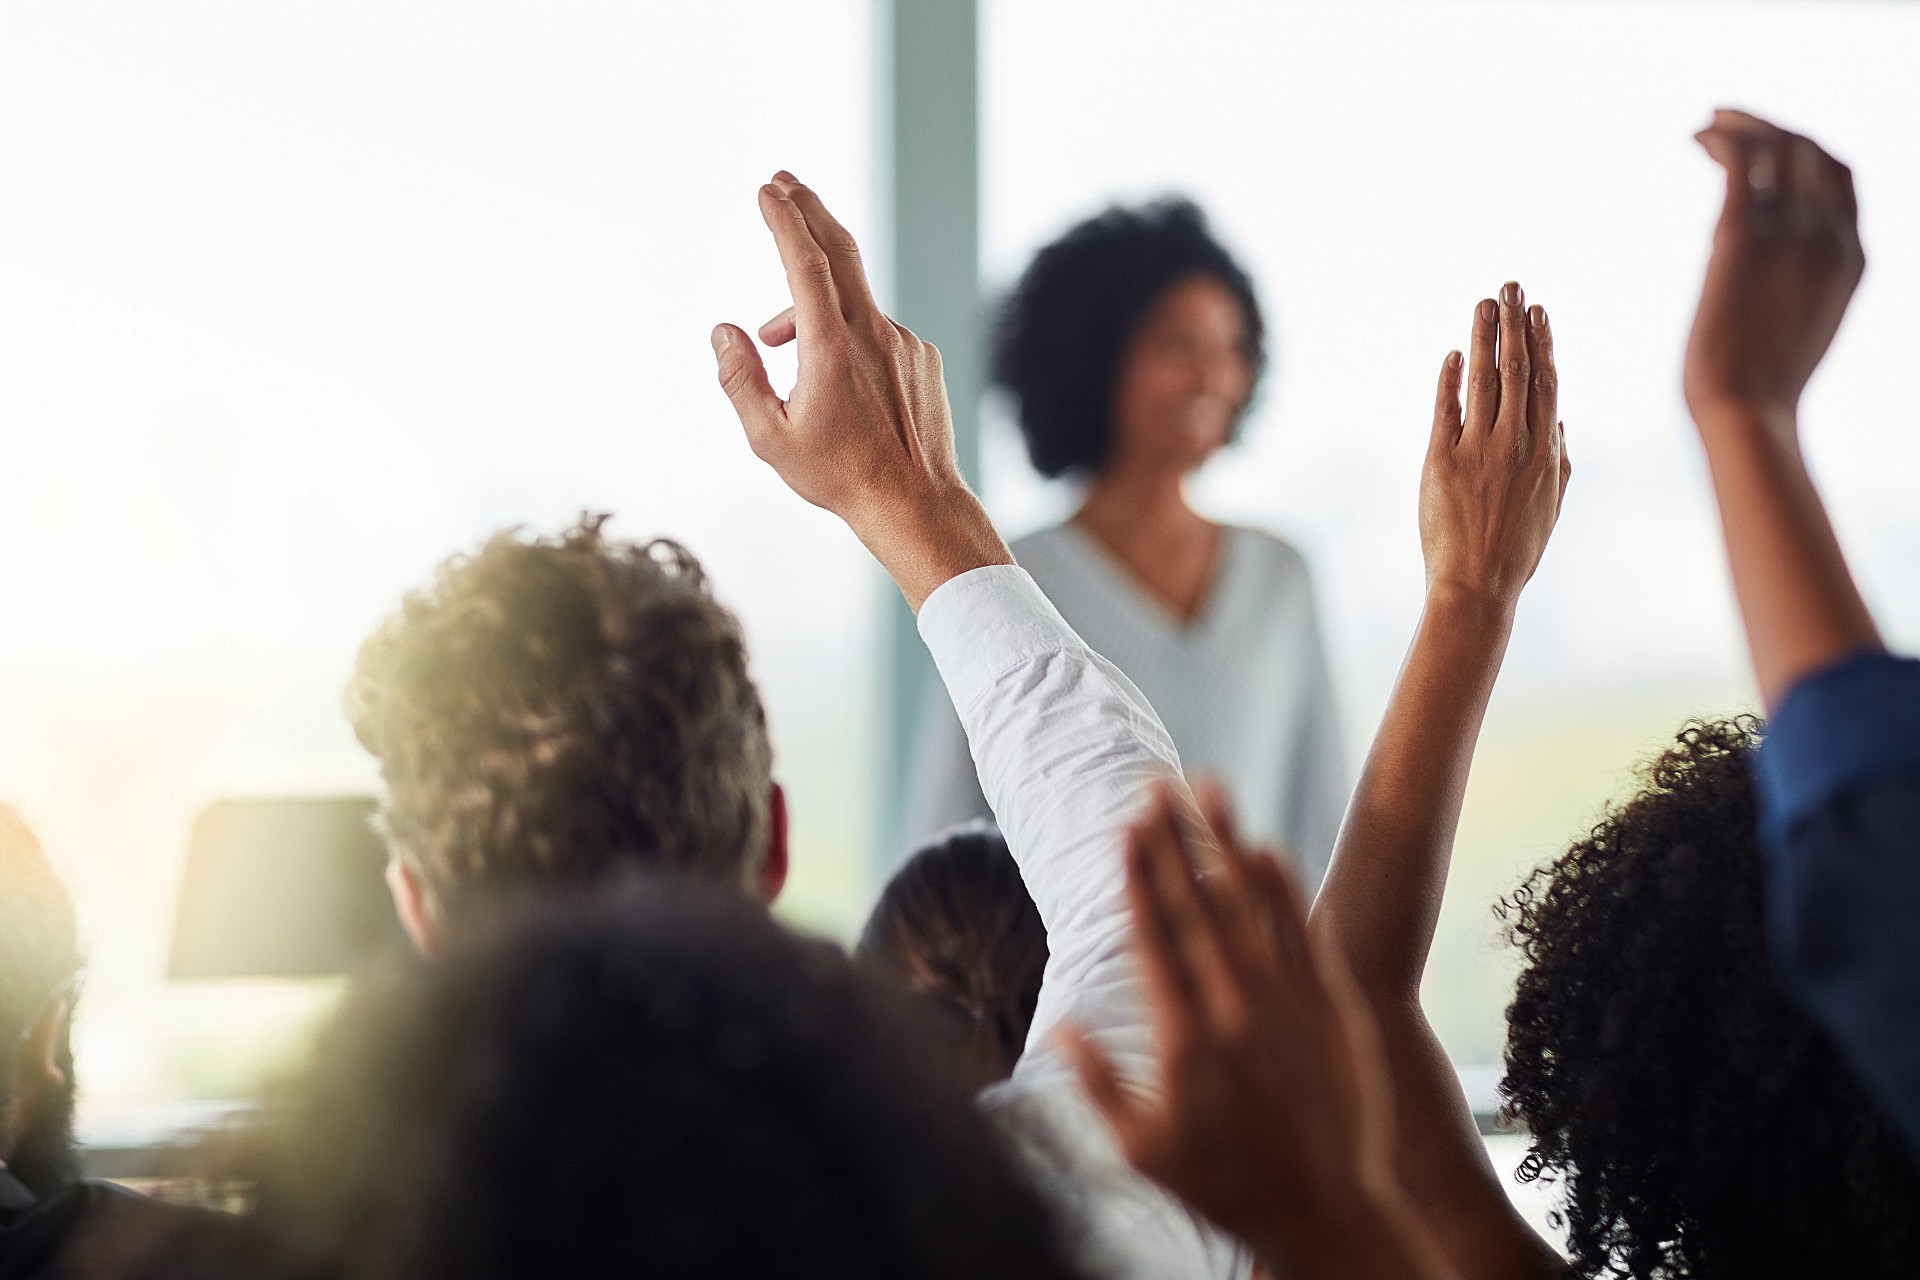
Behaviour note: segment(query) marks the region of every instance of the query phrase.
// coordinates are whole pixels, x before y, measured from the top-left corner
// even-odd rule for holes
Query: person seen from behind
[[[988,825],[977,823],[958,828],[912,854],[887,883],[863,928],[855,953],[927,1000],[937,1013],[949,1054],[974,1092],[1009,1078],[1024,1048],[1039,997],[1048,953],[1045,927],[1003,838]]]

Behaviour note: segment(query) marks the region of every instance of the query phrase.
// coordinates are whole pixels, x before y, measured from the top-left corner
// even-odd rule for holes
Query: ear
[[[69,995],[56,1000],[38,1019],[29,1033],[22,1062],[22,1073],[40,1087],[55,1089],[64,1088],[68,1083],[68,1064],[71,1056],[66,1052],[70,1019],[73,1011],[73,997]]]
[[[438,943],[438,930],[427,905],[425,892],[416,874],[399,858],[391,857],[386,865],[385,880],[404,931],[417,951],[424,955],[432,955]]]
[[[770,794],[768,848],[757,888],[761,899],[771,904],[783,889],[789,872],[788,813],[783,787],[773,782]]]
[[[69,995],[54,1001],[33,1024],[21,1046],[23,1052],[12,1082],[0,1082],[10,1093],[6,1104],[0,1107],[0,1171],[23,1138],[37,1098],[69,1087],[71,1055],[68,1049],[73,997]]]

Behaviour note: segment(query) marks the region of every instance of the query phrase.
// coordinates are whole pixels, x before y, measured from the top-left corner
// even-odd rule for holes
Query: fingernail
[[[1509,282],[1503,286],[1501,293],[1502,299],[1507,305],[1517,307],[1522,304],[1524,296],[1520,286],[1515,282]]]
[[[1451,371],[1457,371],[1462,364],[1463,360],[1462,353],[1456,350],[1448,355],[1446,359],[1446,367]]]
[[[1497,307],[1493,299],[1482,300],[1478,307],[1478,315],[1481,320],[1490,322],[1497,319]]]
[[[769,197],[780,200],[786,200],[787,196],[776,186],[770,183],[765,185],[761,188],[761,193]]]
[[[1547,316],[1543,307],[1536,305],[1530,309],[1530,320],[1533,328],[1537,330],[1545,329],[1547,321]]]
[[[775,173],[773,177],[774,182],[782,182],[792,184],[797,184],[798,180],[792,173],[783,169]]]
[[[711,343],[716,355],[723,354],[732,342],[732,332],[726,325],[715,326],[710,337]]]

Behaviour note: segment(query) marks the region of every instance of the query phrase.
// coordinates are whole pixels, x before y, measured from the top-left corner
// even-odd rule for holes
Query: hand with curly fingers
[[[1852,173],[1812,141],[1742,112],[1721,110],[1697,139],[1726,173],[1725,195],[1685,361],[1685,393],[1706,453],[1724,528],[1732,578],[1746,628],[1755,675],[1768,708],[1774,711],[1795,683],[1854,652],[1882,648],[1880,635],[1853,578],[1802,456],[1798,432],[1799,397],[1833,339],[1864,270]]]
[[[1704,287],[1686,352],[1684,385],[1688,406],[1705,427],[1717,415],[1744,415],[1790,433],[1801,392],[1832,341],[1865,267],[1851,171],[1810,140],[1740,111],[1720,110],[1696,139],[1726,171],[1726,192]]]
[[[720,324],[711,334],[721,381],[754,450],[800,496],[842,518],[893,576],[914,608],[945,580],[980,565],[1012,563],[1012,558],[961,477],[954,454],[951,418],[937,349],[881,313],[868,286],[857,243],[811,190],[783,171],[759,191],[759,204],[786,272],[794,306],[761,332],[772,345],[798,339],[798,382],[785,400],[774,392],[754,341],[736,325]]]
[[[1128,1159],[1215,1222],[1248,1242],[1266,1266],[1293,1276],[1426,1276],[1447,1274],[1407,1211],[1391,1175],[1391,1098],[1379,1038],[1337,956],[1310,940],[1302,893],[1280,860],[1241,849],[1217,792],[1200,798],[1211,837],[1219,845],[1218,869],[1201,876],[1174,791],[1163,784],[1127,837],[1127,873],[1135,936],[1161,1054],[1160,1078],[1153,1094],[1135,1094],[1089,1037],[1068,1030],[1068,1045],[1089,1096],[1111,1125]]]
[[[1496,300],[1482,300],[1475,310],[1466,360],[1455,350],[1443,363],[1420,496],[1419,523],[1429,591],[1458,590],[1476,598],[1512,602],[1537,567],[1558,516],[1571,470],[1557,408],[1558,385],[1551,327],[1544,307],[1527,307],[1520,285],[1508,282]]]

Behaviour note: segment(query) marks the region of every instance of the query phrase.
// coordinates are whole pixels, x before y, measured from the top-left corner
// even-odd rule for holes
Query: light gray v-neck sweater
[[[1189,778],[1212,777],[1226,785],[1244,834],[1258,841],[1280,841],[1293,851],[1310,891],[1318,888],[1351,790],[1308,570],[1300,554],[1277,536],[1230,525],[1201,612],[1191,621],[1178,618],[1147,594],[1126,569],[1089,534],[1068,523],[1013,542],[1015,556],[1081,638],[1130,677],[1165,722]],[[907,796],[907,838],[916,843],[957,822],[989,815],[956,713],[942,692],[926,699]]]

